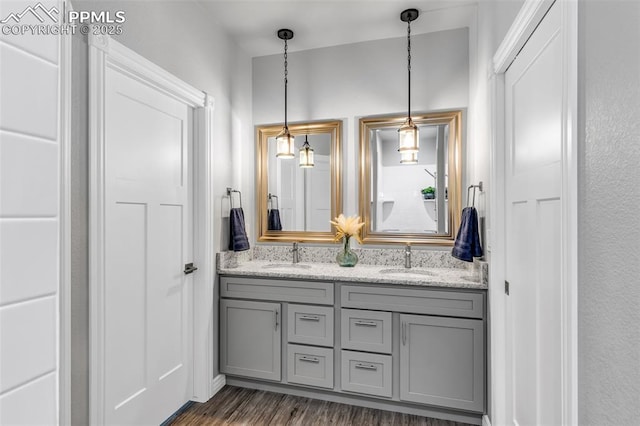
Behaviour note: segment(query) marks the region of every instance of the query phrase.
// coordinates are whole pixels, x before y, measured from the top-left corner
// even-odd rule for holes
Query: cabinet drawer
[[[333,283],[326,282],[303,281],[240,277],[230,276],[222,276],[220,279],[220,297],[253,299],[305,303],[333,305]]]
[[[353,308],[383,310],[396,312],[426,314],[433,315],[472,318],[484,318],[484,297],[482,293],[436,290],[357,286],[343,285],[341,291],[341,302],[343,307]]]
[[[325,388],[333,389],[333,349],[288,344],[287,348],[288,352],[288,361],[287,365],[288,377],[288,382]]]
[[[392,316],[390,312],[383,312],[348,309],[342,309],[341,314],[341,338],[342,348],[373,352],[387,353],[391,353],[391,338]]]
[[[334,312],[332,307],[314,306],[298,305],[290,304],[288,307],[288,329],[287,334],[289,343],[298,343],[315,345],[333,347]]]
[[[377,396],[392,397],[392,357],[389,355],[384,355],[356,352],[343,350],[341,353],[341,378],[342,390]]]

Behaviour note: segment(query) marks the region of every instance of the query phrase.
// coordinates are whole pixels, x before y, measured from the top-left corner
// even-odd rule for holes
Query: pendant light
[[[403,164],[418,164],[418,153],[416,152],[401,152],[401,156],[400,163]]]
[[[399,140],[398,151],[403,155],[411,153],[415,154],[414,163],[417,162],[417,154],[419,150],[419,132],[417,127],[411,119],[411,36],[411,32],[410,23],[419,17],[419,13],[417,9],[407,9],[402,12],[400,16],[401,21],[407,22],[407,40],[408,62],[407,70],[408,72],[408,109],[407,118],[398,131]],[[410,157],[406,156],[407,162]],[[404,160],[400,163],[406,163]]]
[[[314,168],[314,151],[309,144],[308,139],[308,135],[305,135],[305,141],[303,145],[299,151],[299,167],[304,168]]]
[[[290,133],[287,124],[287,88],[288,82],[287,75],[288,77],[287,47],[288,49],[287,41],[293,38],[294,32],[288,29],[280,29],[277,33],[278,37],[284,41],[284,92],[285,96],[284,109],[285,114],[284,117],[284,125],[282,131],[276,136],[276,148],[277,152],[276,155],[278,158],[289,159],[294,158],[294,138]]]

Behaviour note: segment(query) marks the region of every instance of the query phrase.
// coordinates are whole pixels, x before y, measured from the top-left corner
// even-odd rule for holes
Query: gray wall
[[[215,156],[213,167],[215,250],[226,249],[228,238],[228,204],[225,191],[226,186],[239,187],[243,186],[240,162],[240,150],[233,148],[241,145],[241,139],[253,139],[251,111],[251,60],[216,24],[201,4],[194,2],[168,1],[154,2],[150,11],[149,3],[138,1],[91,1],[75,0],[73,4],[75,10],[125,10],[126,18],[122,35],[113,38],[191,85],[212,95],[215,101],[214,116],[214,137],[213,141]],[[72,305],[71,309],[72,323],[72,425],[88,425],[88,321],[87,208],[88,144],[87,123],[87,41],[80,38],[74,40],[73,94],[72,181],[72,218],[74,226],[72,236]],[[215,342],[217,342],[218,316],[217,307],[214,313]],[[214,350],[214,376],[218,373],[217,344]],[[217,301],[212,301],[213,306],[217,306]]]
[[[343,144],[344,214],[357,214],[358,131],[358,119],[363,116],[387,114],[406,114],[407,102],[406,69],[407,65],[406,36],[289,53],[289,83],[288,118],[290,122],[330,119],[344,119]],[[459,29],[412,36],[412,112],[423,112],[448,109],[467,109],[469,96],[469,35],[467,27]],[[253,118],[256,125],[283,122],[284,116],[283,55],[279,54],[253,58]],[[246,169],[254,169],[254,140],[248,139],[243,142],[250,153],[242,166]],[[252,210],[246,221],[254,224],[254,215]],[[463,127],[463,142],[466,136],[466,126]],[[294,37],[289,46],[296,45]]]
[[[578,304],[579,326],[579,425],[632,425],[640,422],[640,216],[638,211],[640,204],[640,3],[628,1],[586,1],[579,4],[579,95],[579,140],[579,297]]]

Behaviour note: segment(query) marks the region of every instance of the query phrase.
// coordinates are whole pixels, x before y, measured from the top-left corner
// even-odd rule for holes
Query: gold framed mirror
[[[329,222],[342,211],[342,157],[341,153],[342,121],[333,120],[317,122],[288,124],[289,131],[295,138],[295,158],[276,158],[276,137],[282,129],[282,125],[256,126],[257,157],[256,178],[257,233],[259,242],[334,242],[335,230]],[[300,150],[305,144],[305,139],[313,150],[314,167],[300,167]]]
[[[360,140],[359,207],[360,215],[365,223],[360,233],[364,244],[401,244],[453,245],[456,233],[460,225],[461,205],[461,166],[462,111],[456,110],[411,116],[420,131],[420,149],[415,158],[400,157],[397,132],[407,116],[379,116],[360,119]]]

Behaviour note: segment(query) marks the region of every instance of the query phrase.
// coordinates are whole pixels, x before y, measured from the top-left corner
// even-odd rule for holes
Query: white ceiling
[[[464,0],[303,0],[199,0],[212,15],[212,19],[234,38],[240,47],[252,57],[276,54],[283,52],[283,41],[277,38],[276,31],[281,28],[288,28],[295,32],[294,40],[289,41],[289,51],[304,50],[372,40],[406,36],[407,25],[399,19],[399,14],[406,8],[417,8],[420,12],[420,17],[411,24],[412,34],[419,34],[469,26],[475,15],[475,1]]]

